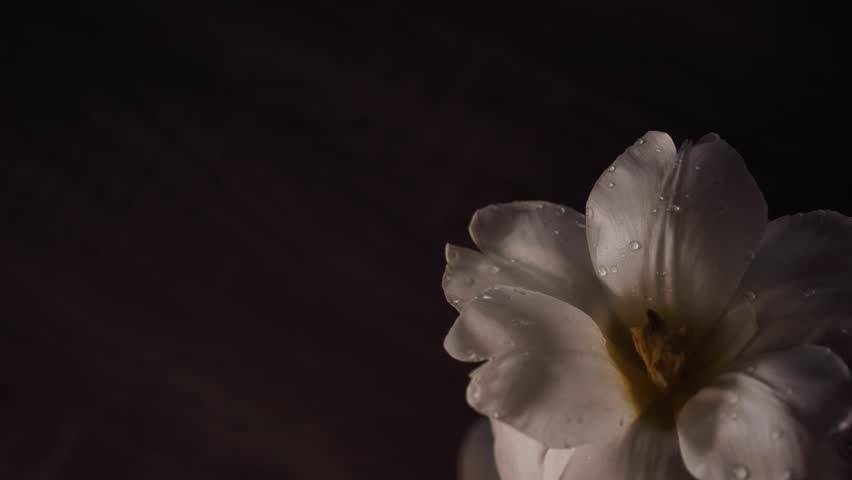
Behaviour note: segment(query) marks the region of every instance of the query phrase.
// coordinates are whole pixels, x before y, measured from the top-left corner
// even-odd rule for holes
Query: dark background
[[[598,1],[468,8],[326,5],[263,11],[247,5],[217,8],[154,1],[117,7],[118,2],[15,12],[5,14],[0,188],[0,477],[21,479],[453,479],[459,441],[474,415],[464,402],[467,367],[448,358],[441,341],[455,317],[440,289],[445,241],[469,245],[465,230],[472,211],[490,203],[523,199],[548,199],[581,209],[596,177],[624,148],[649,129],[670,131],[677,142],[715,130],[741,151],[766,195],[772,216],[819,208],[852,211],[848,188],[848,41],[843,14],[810,4],[638,1],[626,5]]]

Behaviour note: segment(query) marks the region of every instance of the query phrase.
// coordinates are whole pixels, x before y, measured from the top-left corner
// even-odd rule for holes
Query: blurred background
[[[203,8],[175,2],[101,2],[5,13],[0,166],[0,476],[5,479],[454,479],[460,441],[475,416],[463,400],[469,366],[451,360],[441,343],[455,316],[440,288],[445,241],[470,246],[466,228],[473,210],[491,203],[527,199],[551,200],[580,210],[600,171],[648,129],[669,131],[677,142],[716,131],[741,151],[768,200],[771,217],[823,207],[852,213],[846,173],[849,101],[848,34],[842,15],[811,3],[668,2],[550,2],[534,7],[356,6],[321,2],[272,10],[246,4]]]

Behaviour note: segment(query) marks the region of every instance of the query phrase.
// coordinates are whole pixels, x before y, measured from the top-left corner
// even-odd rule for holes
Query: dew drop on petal
[[[629,249],[635,251],[640,249],[641,248],[641,244],[637,241],[633,240],[635,241],[631,241],[628,245]]]
[[[586,217],[589,218],[593,218],[594,214],[594,213],[591,207],[586,207]]]
[[[613,182],[609,182],[605,185],[609,188],[613,188],[615,185],[615,183]]]
[[[494,265],[493,265],[489,267],[489,272],[493,274],[499,273],[500,269],[498,266]]]
[[[608,173],[609,172],[614,172],[616,170],[616,166],[614,165],[612,165],[607,168]]]
[[[567,210],[566,209],[565,207],[559,207],[559,211],[561,214],[565,214]]]
[[[701,168],[702,168],[700,164],[696,164],[695,166],[695,170],[701,170]]]
[[[483,294],[480,298],[485,300],[489,300],[493,299],[493,296],[487,294]]]
[[[658,209],[656,208],[654,208],[650,211],[655,214],[658,212]]]
[[[667,200],[665,199],[667,198],[663,195],[659,195],[661,196],[658,196],[658,200],[663,201]]]
[[[575,225],[579,228],[584,229],[586,228],[586,224],[580,220],[576,220],[575,223]]]
[[[458,305],[461,301],[460,299],[456,298],[455,299],[451,299],[453,300],[451,301],[453,305]]]
[[[557,229],[555,229],[554,231],[553,229],[553,234],[555,235],[559,235],[560,233],[561,232]]]
[[[645,143],[645,139],[644,138],[640,138],[635,142],[640,145],[641,145]]]
[[[746,293],[745,291],[745,297],[749,302],[753,302],[755,301],[757,296],[755,292],[751,291],[747,291]]]
[[[608,273],[608,271],[606,267],[604,266],[602,266],[598,268],[598,273],[601,277],[605,277]]]
[[[745,480],[749,478],[750,472],[747,467],[742,465],[738,465],[733,468],[732,472],[733,474],[733,478],[737,480]]]
[[[669,209],[666,210],[673,212],[679,212],[681,209],[681,207],[677,205],[674,204],[667,208]]]
[[[617,273],[618,271],[618,270],[617,266],[614,265],[610,267],[609,270],[612,273]]]

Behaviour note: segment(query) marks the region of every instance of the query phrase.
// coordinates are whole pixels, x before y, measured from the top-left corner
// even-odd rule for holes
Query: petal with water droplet
[[[605,441],[576,448],[559,480],[661,480],[695,480],[687,471],[679,452],[676,433],[671,429],[660,425],[653,416],[671,414],[663,411],[669,409],[668,405],[661,405],[651,409],[649,416],[640,418],[627,428],[623,433]],[[525,479],[536,477],[516,477]]]
[[[748,478],[772,479],[781,478],[785,472],[791,472],[794,478],[809,478],[808,462],[817,452],[818,440],[825,436],[833,422],[826,421],[832,412],[839,414],[835,396],[849,384],[849,371],[840,359],[822,347],[804,346],[754,357],[743,364],[743,371],[723,373],[713,384],[702,389],[682,407],[677,418],[677,429],[684,460],[691,473],[700,480],[728,478],[741,467],[748,471]],[[737,402],[729,401],[735,395]]]
[[[767,228],[753,262],[743,280],[740,292],[758,291],[754,303],[760,330],[746,352],[760,352],[789,347],[803,343],[817,343],[829,346],[848,363],[852,366],[852,336],[838,335],[843,329],[852,329],[852,255],[846,254],[852,243],[852,218],[833,212],[820,211],[799,215],[782,217],[771,222]]]
[[[613,162],[618,167],[594,186],[587,203],[596,215],[588,220],[586,232],[592,261],[596,265],[619,264],[619,274],[599,278],[612,295],[620,317],[631,327],[641,323],[648,305],[642,299],[651,296],[654,300],[652,307],[668,322],[689,322],[690,339],[699,340],[717,320],[729,303],[751,259],[741,252],[756,247],[766,224],[767,207],[759,188],[748,171],[741,156],[723,140],[711,135],[678,151],[667,133],[649,132],[643,137],[646,143],[629,148]],[[720,214],[718,206],[723,201],[736,205],[736,214]],[[687,191],[691,196],[687,207],[680,208],[679,203]],[[640,242],[641,250],[632,253],[629,246],[634,241]],[[615,182],[619,188],[607,188],[600,182]],[[668,271],[667,277],[655,275],[659,271]],[[693,168],[698,162],[704,167],[700,171]]]
[[[611,358],[607,342],[595,322],[580,310],[555,298],[533,291],[520,296],[515,288],[499,286],[486,291],[492,300],[474,300],[466,306],[446,337],[444,345],[449,354],[460,361],[471,361],[470,352],[474,353],[474,361],[489,360],[474,373],[468,393],[468,401],[474,409],[487,416],[498,412],[501,421],[550,447],[565,448],[605,438],[618,430],[621,418],[630,420],[636,417],[642,406],[629,387],[636,384],[651,389],[645,372],[631,370],[625,365],[617,366]],[[585,422],[575,421],[582,416]]]

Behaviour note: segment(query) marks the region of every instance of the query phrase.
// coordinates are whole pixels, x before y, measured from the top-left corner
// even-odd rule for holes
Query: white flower
[[[472,373],[466,399],[475,410],[492,418],[497,464],[502,480],[839,479],[849,473],[830,442],[852,404],[848,362],[852,354],[852,218],[824,211],[767,221],[767,208],[761,192],[736,151],[714,133],[677,150],[668,134],[649,131],[604,171],[587,200],[586,215],[548,202],[519,202],[487,207],[475,213],[469,231],[481,252],[449,245],[443,286],[448,299],[461,313],[445,340],[445,349],[457,360],[484,363]]]

